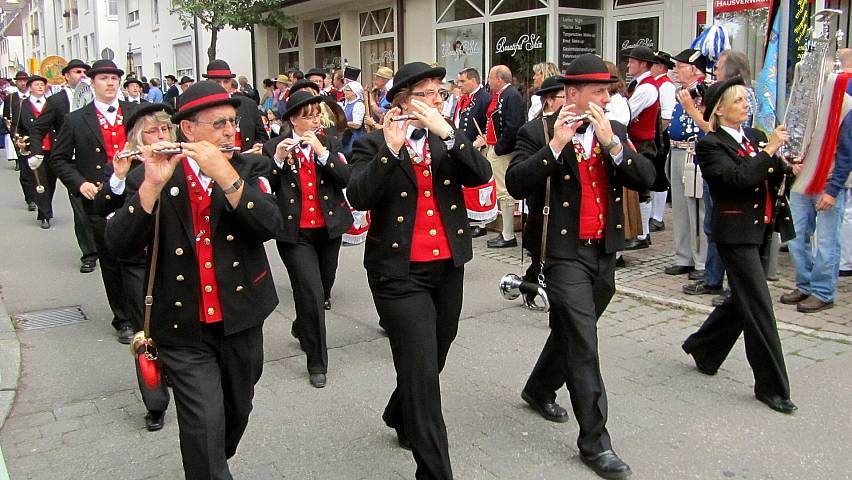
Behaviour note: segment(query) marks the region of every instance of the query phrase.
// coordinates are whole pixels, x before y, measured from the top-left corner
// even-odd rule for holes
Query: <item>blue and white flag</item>
[[[715,23],[705,28],[692,43],[690,48],[698,50],[708,58],[708,71],[712,71],[719,54],[723,51],[731,48],[730,35],[722,25]]]
[[[764,65],[759,74],[755,90],[758,106],[754,121],[754,126],[768,134],[773,131],[776,125],[776,109],[778,82],[778,59],[781,23],[781,15],[775,15],[772,25],[767,46]]]

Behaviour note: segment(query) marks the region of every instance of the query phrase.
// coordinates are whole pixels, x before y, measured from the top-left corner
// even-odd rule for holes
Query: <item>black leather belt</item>
[[[580,245],[584,246],[593,247],[599,246],[604,244],[605,243],[604,239],[580,239]]]

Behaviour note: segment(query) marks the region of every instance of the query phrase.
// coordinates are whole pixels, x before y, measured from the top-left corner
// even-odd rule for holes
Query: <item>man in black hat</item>
[[[175,108],[177,104],[177,98],[180,93],[177,83],[176,85],[177,80],[175,76],[170,74],[165,76],[167,87],[166,91],[163,97],[163,102]],[[184,79],[189,77],[182,77],[181,81],[181,85]]]
[[[91,80],[95,98],[93,102],[68,114],[53,148],[51,164],[57,176],[71,193],[79,197],[92,228],[103,280],[110,308],[113,314],[112,325],[117,332],[119,343],[129,343],[134,333],[130,311],[132,299],[128,298],[123,279],[122,266],[117,255],[110,251],[104,241],[105,217],[109,212],[102,211],[95,199],[97,194],[107,183],[112,171],[111,162],[114,156],[124,148],[126,134],[123,119],[131,114],[136,106],[119,100],[118,93],[123,72],[111,60],[97,60],[86,73]]]
[[[34,123],[31,132],[31,149],[34,155],[45,155],[48,165],[47,155],[42,147],[45,137],[49,137],[51,146],[56,144],[58,134],[64,123],[65,117],[71,110],[76,89],[86,77],[86,71],[92,67],[78,59],[71,59],[62,70],[65,81],[61,92],[48,97],[42,113]],[[68,194],[73,214],[75,236],[81,252],[80,273],[90,273],[94,271],[97,260],[97,253],[92,226],[84,209],[82,201],[77,193],[69,191]]]
[[[268,181],[261,176],[268,168],[268,159],[255,155],[220,151],[220,147],[233,146],[239,101],[213,82],[199,82],[180,97],[180,106],[171,121],[179,126],[179,138],[187,143],[160,143],[152,148],[180,148],[181,154],[171,155],[145,151],[144,167],[133,170],[126,179],[126,202],[109,221],[106,234],[109,247],[125,258],[146,251],[150,268],[157,268],[153,287],[150,334],[172,387],[176,405],[184,470],[187,479],[232,479],[227,460],[234,455],[247,425],[255,387],[263,368],[263,322],[279,303],[263,243],[271,239],[284,226],[273,196],[268,193]],[[153,249],[158,251],[156,264],[151,266]]]
[[[241,151],[257,150],[259,153],[263,143],[270,139],[264,128],[257,103],[248,97],[239,94],[235,96],[239,101],[238,114],[239,124],[236,129],[235,136],[235,146],[240,147]],[[232,97],[236,91],[232,85],[232,81],[236,76],[230,69],[228,63],[222,60],[213,60],[207,67],[207,71],[201,76],[216,83],[225,89]]]
[[[665,168],[670,150],[670,141],[668,136],[667,129],[671,121],[672,112],[676,103],[676,87],[669,77],[669,72],[674,66],[674,62],[671,58],[670,54],[664,51],[654,51],[655,62],[650,69],[658,91],[660,106],[660,115],[661,123],[656,135],[657,153],[653,160],[658,173],[651,189],[652,203],[652,209],[648,231],[652,233],[665,230],[664,213],[668,195],[669,182],[666,175]]]
[[[608,85],[618,80],[610,75],[603,61],[593,53],[578,56],[567,68],[564,78],[566,107],[548,119],[550,143],[546,143],[542,122],[530,122],[519,131],[515,154],[507,172],[506,185],[514,198],[531,198],[530,211],[543,211],[547,238],[543,272],[551,305],[550,320],[551,333],[522,393],[522,398],[546,419],[557,422],[567,422],[567,412],[556,403],[556,391],[565,384],[570,393],[572,406],[580,428],[578,444],[582,460],[603,478],[626,478],[631,469],[614,453],[606,426],[607,400],[600,369],[596,326],[615,291],[615,253],[623,247],[622,187],[645,191],[653,182],[654,168],[650,160],[637,153],[627,141],[627,127],[606,119],[604,110],[609,101]],[[589,113],[589,123],[571,121],[574,116]]]
[[[472,246],[462,190],[462,186],[479,186],[491,178],[490,166],[461,131],[452,128],[441,114],[443,103],[441,88],[446,69],[415,62],[403,66],[396,73],[388,97],[394,106],[384,115],[383,128],[366,135],[355,143],[351,176],[346,195],[354,209],[371,211],[371,221],[365,247],[364,263],[381,326],[388,332],[397,376],[397,387],[391,396],[383,415],[385,423],[396,430],[400,446],[412,449],[417,466],[415,477],[446,480],[453,478],[442,411],[439,376],[457,331],[462,302],[464,264],[472,259]],[[393,117],[403,114],[413,115],[417,120],[393,121]]]
[[[37,211],[37,206],[31,194],[33,187],[29,182],[31,178],[24,172],[26,165],[22,165],[22,161],[17,144],[14,140],[16,136],[19,122],[19,113],[24,101],[28,95],[26,83],[29,76],[26,71],[18,71],[15,76],[14,79],[17,92],[9,95],[4,103],[4,107],[3,114],[10,136],[13,140],[15,151],[16,164],[15,169],[20,171],[20,179],[23,195],[29,211]]]
[[[39,75],[33,75],[27,80],[28,98],[22,103],[19,115],[18,132],[21,137],[31,137],[28,141],[19,143],[25,147],[19,149],[21,164],[21,181],[22,185],[26,184],[31,190],[29,194],[34,200],[38,208],[38,214],[37,219],[43,229],[50,229],[50,221],[53,217],[52,201],[56,183],[56,177],[49,165],[49,159],[51,147],[49,138],[43,140],[42,151],[43,159],[40,163],[37,157],[32,154],[32,130],[35,123],[42,114],[46,106],[45,92],[47,84],[47,79]],[[31,169],[32,164],[38,166],[35,170]],[[25,151],[30,151],[30,155],[23,155]],[[24,181],[25,174],[28,178]],[[39,185],[42,189],[36,189]]]
[[[692,159],[696,141],[704,137],[704,133],[688,112],[696,105],[701,106],[704,89],[704,79],[707,59],[700,51],[693,49],[686,49],[672,58],[675,62],[675,76],[681,87],[677,92],[678,100],[674,109],[668,131],[671,142],[670,158],[667,170],[671,185],[672,223],[674,246],[675,250],[673,264],[665,268],[664,273],[672,275],[692,274],[691,280],[699,280],[703,278],[708,242],[703,228],[704,218],[703,186],[696,166]],[[700,293],[722,293],[722,284],[700,289]],[[684,183],[684,177],[691,180]]]
[[[123,87],[126,93],[125,98],[126,102],[135,104],[148,103],[142,96],[142,91],[143,85],[141,81],[134,77],[130,77],[124,82]]]

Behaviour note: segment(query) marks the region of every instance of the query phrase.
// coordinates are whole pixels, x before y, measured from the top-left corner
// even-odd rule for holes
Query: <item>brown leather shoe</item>
[[[780,302],[783,304],[792,305],[797,304],[802,301],[810,297],[809,295],[803,293],[797,289],[796,289],[784,294],[780,298]]]
[[[816,297],[814,296],[810,296],[797,304],[797,311],[803,313],[814,313],[834,307],[834,302],[824,302]]]

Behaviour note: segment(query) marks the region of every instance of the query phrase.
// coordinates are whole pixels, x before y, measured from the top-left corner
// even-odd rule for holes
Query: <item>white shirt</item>
[[[610,102],[607,107],[608,111],[606,113],[607,118],[620,123],[626,126],[629,124],[631,118],[630,113],[630,107],[626,98],[617,92],[616,94],[611,95]]]
[[[737,130],[724,126],[720,128],[730,135],[737,143],[742,144],[744,136],[744,132],[741,128]]]
[[[658,98],[658,92],[656,87],[652,84],[646,83],[647,84],[638,85],[628,100],[631,112],[631,120],[636,118],[644,110],[654,104],[654,103]],[[648,71],[635,78],[637,85],[652,74]]]
[[[660,115],[663,120],[671,120],[674,108],[677,101],[676,96],[676,89],[675,84],[669,81],[660,84],[658,91],[660,103]],[[654,78],[658,80],[668,75],[665,73]]]
[[[591,123],[583,134],[576,134],[575,137],[579,139],[585,153],[592,152],[593,143],[595,139],[594,128]],[[620,165],[623,159],[624,147],[622,144],[622,147],[617,155],[612,157],[614,165]],[[552,153],[555,160],[559,161],[561,153],[550,147]],[[566,145],[565,149],[570,147],[573,151],[573,145]]]
[[[304,146],[300,145],[295,148],[299,151],[304,155],[304,158],[311,159],[312,149],[310,145],[306,145]],[[317,157],[317,162],[321,165],[325,165],[329,157],[329,152],[327,148],[325,154]],[[284,167],[285,161],[274,158],[274,160],[279,169]],[[301,137],[293,131],[291,135],[291,139],[297,140]]]
[[[106,118],[110,125],[115,125],[116,120],[119,106],[119,101],[117,97],[111,104],[106,104],[101,102],[96,99],[94,101],[96,109]],[[109,106],[115,107],[114,111],[110,112],[108,110]]]
[[[347,121],[351,123],[356,123],[360,125],[363,123],[366,112],[365,106],[363,102],[355,102],[352,111],[352,119]]]
[[[408,142],[411,146],[412,150],[417,154],[421,161],[423,157],[423,152],[428,136],[429,130],[424,128],[426,130],[426,134],[421,138],[417,140],[412,139],[411,137],[413,133],[416,128],[410,124],[407,131],[407,138]]]
[[[126,101],[134,103],[141,103],[142,98],[140,97],[135,98],[133,97],[128,96],[126,99]]]
[[[74,103],[74,89],[68,86],[63,87],[63,89],[67,97],[69,102],[69,106],[73,107]]]
[[[41,113],[45,107],[46,99],[44,96],[40,97],[36,97],[32,95],[29,96],[29,101],[38,112]]]
[[[535,118],[536,115],[542,110],[542,106],[541,97],[538,95],[532,95],[530,99],[531,101],[531,105],[528,111],[528,116],[527,114],[528,122]]]

